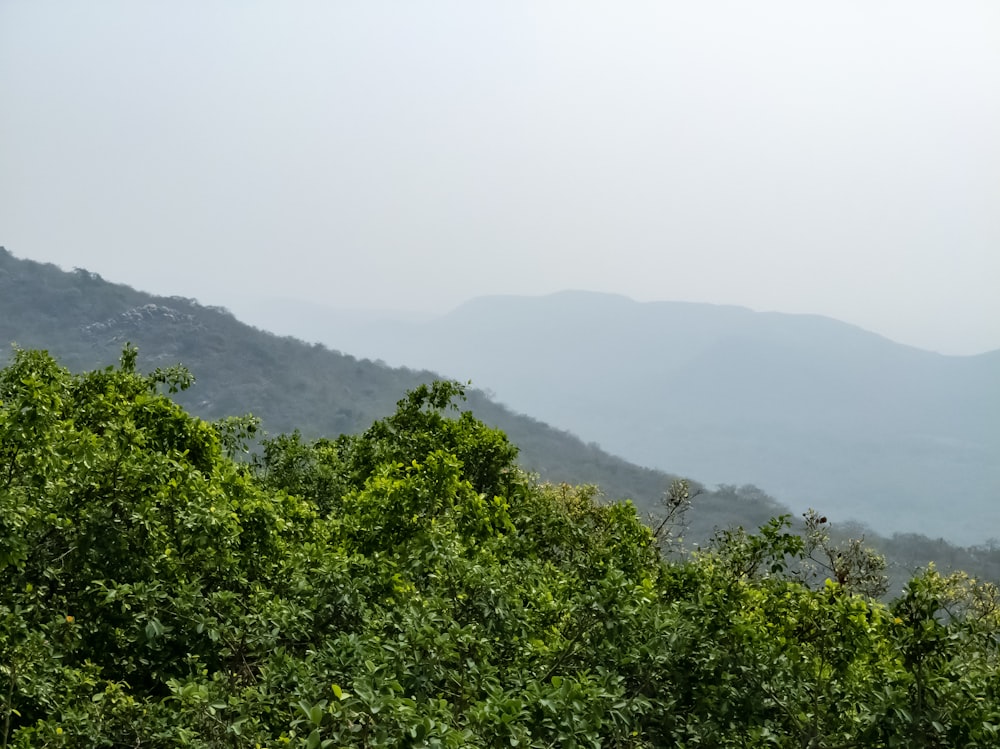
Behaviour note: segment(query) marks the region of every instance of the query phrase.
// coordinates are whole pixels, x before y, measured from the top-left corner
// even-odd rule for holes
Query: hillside
[[[810,506],[863,521],[881,532],[918,532],[976,544],[1000,533],[1000,351],[969,357],[943,356],[898,344],[859,328],[819,316],[753,312],[745,308],[673,302],[640,303],[615,295],[567,292],[544,297],[492,297],[473,300],[441,318],[416,324],[353,318],[313,309],[308,318],[293,319],[295,307],[262,308],[252,319],[258,325],[273,317],[284,330],[392,363],[431,368],[456,378],[470,378],[512,408],[568,430],[634,462],[663,469],[678,467],[708,483],[757,484],[798,511]]]
[[[139,347],[139,365],[148,369],[182,363],[196,376],[196,386],[178,396],[180,402],[202,418],[215,419],[249,412],[260,418],[267,433],[276,434],[298,429],[308,438],[358,432],[391,412],[406,390],[440,377],[432,372],[392,367],[256,329],[237,320],[225,310],[180,297],[156,297],[103,279],[94,272],[78,269],[68,273],[53,265],[18,259],[0,248],[0,341],[48,350],[70,369],[87,369],[116,363],[127,341]],[[674,475],[633,465],[569,434],[499,405],[475,390],[469,392],[468,405],[482,420],[503,430],[520,449],[520,464],[549,482],[596,483],[608,498],[631,498],[643,514],[655,512]],[[761,492],[727,490],[699,495],[697,511],[690,514],[690,539],[706,539],[716,528],[735,524],[756,527],[784,509]]]

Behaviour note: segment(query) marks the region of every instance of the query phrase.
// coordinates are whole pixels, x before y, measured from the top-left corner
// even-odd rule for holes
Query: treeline
[[[825,518],[813,516],[803,536],[778,517],[753,534],[733,528],[693,556],[675,559],[660,553],[671,538],[669,516],[654,529],[642,524],[631,504],[598,504],[591,487],[539,484],[516,467],[517,451],[503,433],[452,407],[463,390],[450,382],[419,386],[360,435],[311,442],[294,433],[266,441],[257,458],[243,452],[255,426],[249,418],[207,422],[191,416],[170,397],[190,384],[190,374],[175,367],[139,374],[134,349],[126,349],[119,367],[72,375],[42,351],[19,351],[0,378],[0,747],[553,747],[996,747],[1000,722],[999,611],[996,587],[926,569],[888,605],[875,598],[885,584],[878,557],[859,545],[840,546],[828,537]],[[668,492],[667,511],[682,511],[691,495],[679,481]]]

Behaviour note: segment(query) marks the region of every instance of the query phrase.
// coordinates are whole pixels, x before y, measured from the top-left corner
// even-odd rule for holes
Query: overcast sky
[[[917,346],[948,353],[975,353],[1000,347],[1000,1],[782,2],[516,0],[185,2],[0,0],[0,243],[16,255],[90,270],[143,289],[238,308],[252,297],[294,297],[339,307],[444,310],[474,296],[496,293],[537,294],[572,288],[619,292],[640,300],[691,300],[829,315]]]

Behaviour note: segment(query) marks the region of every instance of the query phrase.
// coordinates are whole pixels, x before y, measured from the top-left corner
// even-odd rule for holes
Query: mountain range
[[[442,376],[432,371],[394,366],[253,327],[222,308],[181,297],[154,296],[101,278],[96,272],[78,268],[68,272],[50,264],[18,259],[0,246],[0,341],[49,350],[67,367],[77,370],[114,365],[126,343],[138,345],[140,369],[184,363],[198,378],[194,388],[174,396],[192,412],[210,420],[253,412],[270,435],[297,429],[307,438],[359,432],[391,411],[407,389]],[[520,464],[549,482],[597,483],[609,499],[631,498],[642,516],[660,513],[663,494],[677,475],[703,478],[679,461],[667,471],[638,466],[566,431],[497,403],[481,390],[469,389],[466,404],[481,420],[504,430],[520,449]],[[592,400],[573,378],[575,372],[584,380],[602,370],[615,374],[614,388],[644,404],[650,399],[635,386],[640,379],[634,368],[637,357],[601,358],[593,336],[560,340],[557,325],[536,324],[537,333],[509,341],[514,320],[505,325],[473,314],[480,307],[507,304],[510,300],[480,300],[450,318],[469,357],[452,370],[469,378],[477,349],[492,356],[496,374],[521,368],[523,377],[551,381],[550,353],[557,352],[567,377],[548,391],[553,405],[574,392],[583,411]],[[964,569],[984,579],[1000,580],[1000,548],[994,542],[961,548],[944,540],[944,526],[928,528],[931,538],[890,523],[882,537],[844,512],[819,506],[833,520],[832,533],[841,539],[862,537],[889,557],[896,582],[904,581],[920,566],[933,559],[942,569]],[[717,486],[691,481],[695,496],[682,529],[686,548],[705,542],[717,529],[737,526],[752,529],[790,508],[752,484],[725,483]],[[295,326],[346,335],[379,326],[355,314],[350,325],[332,326],[327,309],[312,307],[287,321]],[[978,512],[965,494],[940,498],[941,514]],[[601,297],[571,294],[527,301],[539,306],[567,300],[599,301]],[[994,536],[989,509],[981,512],[978,539]],[[635,304],[617,297],[613,303],[631,309]],[[281,321],[272,316],[268,327],[281,331]],[[720,308],[723,314],[747,315],[733,308]],[[407,326],[417,336],[420,324]],[[642,429],[641,415],[632,423]],[[596,438],[608,443],[601,430]],[[276,312],[260,304],[259,311]],[[505,365],[505,352],[514,358]]]
[[[797,511],[816,506],[836,516],[855,518],[882,532],[916,532],[974,544],[1000,535],[1000,350],[974,356],[946,356],[902,345],[860,328],[821,316],[757,312],[742,307],[676,302],[636,302],[622,296],[574,291],[538,297],[501,296],[477,298],[442,316],[415,323],[288,302],[256,305],[250,321],[358,355],[470,379],[514,411],[524,412],[641,465],[693,475],[708,484],[756,484]]]

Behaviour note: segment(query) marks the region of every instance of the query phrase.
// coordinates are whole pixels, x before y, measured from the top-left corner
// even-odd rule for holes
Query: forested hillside
[[[55,266],[18,259],[0,247],[0,342],[48,350],[74,370],[108,365],[117,361],[123,346],[129,342],[140,348],[140,360],[149,366],[183,363],[196,377],[197,385],[181,395],[181,402],[194,413],[210,420],[251,412],[271,435],[299,429],[308,438],[360,432],[376,419],[389,415],[402,392],[439,377],[431,372],[390,367],[291,338],[276,336],[243,324],[225,310],[180,297],[157,297],[106,281],[86,269],[65,272]],[[674,476],[633,465],[575,437],[493,403],[480,392],[470,388],[467,403],[481,419],[504,430],[520,448],[519,464],[552,482],[596,483],[609,498],[631,498],[643,512],[654,512]],[[715,527],[741,523],[752,528],[783,509],[760,491],[706,493],[699,497],[699,512],[691,514],[691,538],[707,539]]]
[[[455,382],[416,387],[398,403],[395,412],[352,437],[310,442],[294,436],[267,441],[258,457],[247,463],[245,422],[209,423],[191,416],[168,396],[189,386],[190,374],[175,366],[138,374],[135,349],[124,349],[119,367],[73,375],[43,352],[21,351],[0,374],[0,739],[3,747],[247,747],[752,747],[934,747],[993,748],[1000,737],[1000,598],[996,587],[926,569],[889,605],[875,599],[883,584],[877,557],[829,542],[825,518],[813,517],[804,538],[775,518],[754,534],[730,531],[687,560],[667,561],[659,554],[662,541],[627,504],[596,504],[589,488],[539,484],[515,466],[516,450],[502,432],[448,406],[463,393]]]

